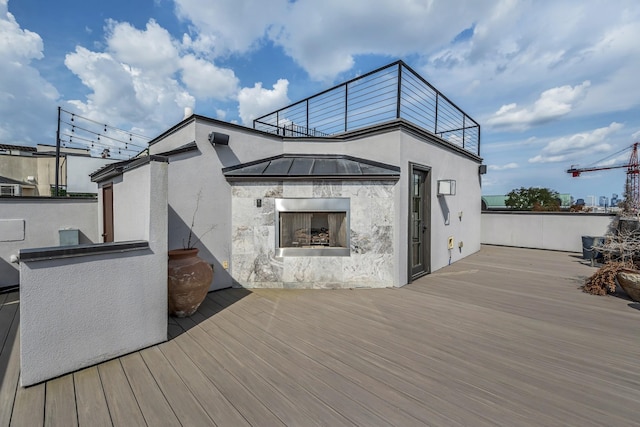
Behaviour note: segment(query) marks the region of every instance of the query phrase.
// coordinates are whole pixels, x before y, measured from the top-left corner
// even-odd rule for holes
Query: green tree
[[[561,203],[558,192],[545,188],[532,187],[528,188],[521,187],[521,188],[513,190],[507,194],[507,198],[505,202],[506,206],[516,210],[552,211],[559,211]]]

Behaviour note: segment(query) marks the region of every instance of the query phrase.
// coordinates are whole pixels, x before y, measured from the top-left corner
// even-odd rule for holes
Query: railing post
[[[437,134],[438,119],[438,115],[439,97],[439,92],[436,91],[435,107],[434,126],[434,134]]]
[[[348,83],[346,83],[345,86],[345,108],[344,127],[344,128],[345,133],[348,129]]]
[[[397,94],[397,98],[396,115],[396,119],[400,119],[401,109],[401,99],[402,77],[402,64],[398,63],[398,75]]]
[[[465,146],[465,139],[466,121],[466,116],[467,115],[463,114],[463,126],[462,133],[463,131],[462,142],[462,147],[464,150]]]
[[[55,174],[55,189],[54,196],[59,197],[59,186],[60,164],[60,147],[61,143],[60,138],[60,132],[61,112],[61,108],[62,107],[58,106],[58,116],[56,138],[56,154],[55,169],[56,167]]]
[[[307,99],[306,102],[306,131],[308,135],[309,129],[309,99]]]

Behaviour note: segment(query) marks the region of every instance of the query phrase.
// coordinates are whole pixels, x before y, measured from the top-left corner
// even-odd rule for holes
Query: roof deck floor
[[[481,251],[400,289],[317,290],[255,290],[231,289],[210,293],[196,315],[187,319],[170,319],[168,342],[27,388],[19,388],[19,294],[0,294],[0,426],[96,425],[337,426],[496,426],[623,426],[640,425],[640,305],[622,296],[597,297],[582,293],[577,287],[595,270],[580,259],[578,254],[486,246]]]

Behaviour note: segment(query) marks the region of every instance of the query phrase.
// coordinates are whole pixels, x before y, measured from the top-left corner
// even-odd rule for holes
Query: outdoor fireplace
[[[276,256],[282,257],[289,256],[350,256],[350,231],[349,224],[350,202],[349,198],[289,198],[287,199],[275,199],[276,221]]]

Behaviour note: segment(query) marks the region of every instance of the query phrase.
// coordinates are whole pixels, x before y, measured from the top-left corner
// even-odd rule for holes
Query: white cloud
[[[190,35],[183,37],[183,44],[203,57],[214,58],[238,53],[245,54],[270,42],[280,47],[315,80],[333,81],[343,72],[352,71],[359,55],[379,55],[391,59],[413,57],[416,69],[470,114],[484,122],[490,119],[495,126],[524,128],[556,119],[570,113],[574,116],[607,112],[628,108],[640,104],[640,85],[635,84],[640,47],[640,10],[634,0],[621,0],[619,7],[603,8],[596,2],[555,1],[542,4],[509,0],[468,2],[463,0],[437,1],[405,0],[400,7],[396,0],[325,0],[320,7],[315,0],[277,0],[269,2],[258,0],[175,0],[179,16],[192,25]],[[529,105],[531,93],[544,93],[534,105]],[[573,83],[589,81],[591,85],[564,86],[569,77]],[[515,105],[493,118],[494,113],[510,103]]]
[[[548,2],[543,5],[532,2],[496,2],[495,6],[477,12],[474,34],[468,41],[441,46],[434,53],[425,48],[423,74],[450,97],[465,96],[466,103],[461,105],[472,115],[484,122],[492,118],[494,113],[508,100],[519,105],[527,105],[531,93],[540,93],[552,86],[563,86],[569,77],[573,82],[591,81],[591,87],[583,95],[581,103],[569,102],[573,117],[617,111],[640,105],[640,86],[635,84],[640,47],[636,41],[640,38],[640,9],[635,2],[624,0],[617,7],[604,8],[598,3],[586,1],[577,4],[565,1]],[[525,108],[515,108],[509,119],[515,119],[513,112],[529,113],[528,121],[534,112],[531,106]]]
[[[498,171],[505,170],[514,169],[518,168],[518,164],[514,162],[513,162],[502,165],[489,165],[488,168],[489,170]]]
[[[280,79],[273,85],[273,89],[264,89],[261,82],[256,83],[252,88],[245,87],[240,90],[238,97],[239,106],[238,107],[239,114],[243,124],[248,126],[252,124],[253,119],[277,109],[288,105],[290,101],[287,95],[288,86],[289,82],[284,79]]]
[[[69,101],[82,115],[117,125],[131,123],[144,123],[147,133],[152,135],[180,119],[185,107],[195,108],[196,99],[233,100],[238,92],[239,81],[232,69],[218,67],[212,62],[197,56],[192,52],[193,46],[190,38],[182,38],[188,44],[182,45],[152,19],[142,31],[128,23],[109,20],[107,24],[105,52],[93,51],[81,46],[76,47],[76,51],[66,55],[65,64],[91,92],[85,100],[73,100]]]
[[[106,37],[109,51],[117,61],[145,71],[147,73],[153,73],[162,76],[172,75],[178,68],[178,45],[172,38],[168,31],[160,26],[152,19],[146,25],[145,30],[138,30],[128,23],[108,20]]]
[[[0,141],[12,143],[54,143],[51,131],[55,129],[56,102],[59,96],[56,88],[46,81],[32,64],[33,61],[42,59],[44,46],[41,37],[37,34],[26,29],[22,29],[12,14],[8,12],[8,5],[6,0],[0,0]]]
[[[264,38],[269,27],[275,22],[279,22],[287,10],[289,4],[288,0],[274,0],[270,1],[258,0],[218,0],[214,2],[207,0],[175,0],[177,13],[180,18],[191,22],[194,26],[192,30],[196,35],[192,45],[193,49],[200,47],[199,52],[219,56],[234,52],[244,53],[257,46],[260,40]]]
[[[555,139],[548,143],[542,150],[541,154],[535,156],[529,159],[529,163],[546,163],[574,161],[583,156],[590,156],[596,153],[604,153],[608,152],[612,149],[612,145],[606,140],[623,128],[622,124],[614,122],[608,126],[587,132],[577,133],[573,135]]]
[[[234,52],[244,53],[269,40],[277,44],[315,80],[332,81],[339,73],[349,70],[354,64],[356,55],[375,54],[398,57],[448,43],[461,31],[471,26],[478,15],[491,1],[480,1],[470,4],[462,0],[451,0],[447,2],[414,0],[405,0],[400,8],[396,0],[324,0],[321,6],[315,0],[278,0],[266,2],[261,0],[219,0],[213,3],[206,0],[175,0],[179,16],[194,25],[195,38],[206,40],[203,44],[216,56]]]
[[[65,65],[81,79],[82,83],[93,91],[84,100],[73,100],[69,101],[82,115],[103,122],[107,122],[117,126],[123,123],[145,123],[146,131],[152,134],[166,127],[168,123],[174,122],[180,119],[185,107],[193,107],[195,101],[191,95],[182,88],[176,80],[169,77],[160,77],[118,61],[109,53],[90,51],[82,47],[77,47],[75,52],[66,55]]]
[[[591,83],[585,80],[582,84],[572,87],[568,85],[557,87],[544,91],[531,107],[518,108],[516,103],[504,105],[487,121],[488,124],[499,127],[503,126],[506,127],[523,130],[535,125],[542,124],[559,118],[570,113],[574,107],[584,96]]]
[[[238,89],[239,81],[232,70],[223,68],[216,67],[213,63],[198,58],[189,53],[180,59],[182,80],[191,91],[199,98],[209,98],[222,100],[234,97],[237,93]]]
[[[226,118],[226,114],[227,114],[225,110],[220,109],[216,109],[216,118],[220,120],[224,120]]]

